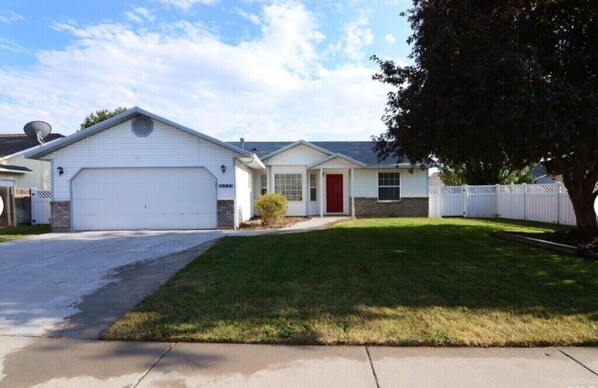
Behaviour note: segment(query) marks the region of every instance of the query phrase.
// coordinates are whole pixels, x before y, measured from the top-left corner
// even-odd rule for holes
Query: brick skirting
[[[50,201],[51,215],[50,220],[52,232],[69,232],[71,227],[70,222],[70,201]]]
[[[217,229],[234,229],[234,200],[217,200]]]
[[[355,217],[428,217],[429,211],[429,198],[403,198],[399,201],[395,202],[380,202],[375,198],[355,198]]]

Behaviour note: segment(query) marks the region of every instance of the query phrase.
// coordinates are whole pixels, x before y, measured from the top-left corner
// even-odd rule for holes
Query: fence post
[[[500,217],[499,212],[499,191],[500,185],[498,184],[495,185],[496,200],[495,209],[496,207],[496,212],[495,217],[498,218]]]
[[[438,188],[438,201],[437,201],[439,217],[441,218],[443,217],[442,204],[443,206],[442,198],[443,188],[444,186],[439,185]]]
[[[523,220],[527,220],[527,184],[525,183],[524,182],[522,186],[523,190]]]
[[[467,217],[467,211],[468,193],[468,185],[464,185],[462,186],[463,206],[463,216],[466,217]]]
[[[561,216],[560,217],[561,208],[560,204],[561,200],[561,194],[560,196],[561,190],[561,185],[559,181],[555,182],[556,188],[555,193],[556,191],[556,199],[557,205],[556,203],[557,217],[557,224],[560,224]]]

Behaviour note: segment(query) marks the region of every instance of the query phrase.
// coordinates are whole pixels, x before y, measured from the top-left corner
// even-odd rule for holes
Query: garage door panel
[[[125,168],[121,169],[85,169],[72,181],[73,199],[73,222],[75,230],[157,229],[207,229],[216,227],[216,179],[204,168]]]

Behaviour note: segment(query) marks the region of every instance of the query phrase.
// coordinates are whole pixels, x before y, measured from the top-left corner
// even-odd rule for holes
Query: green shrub
[[[255,202],[255,207],[262,220],[262,223],[267,226],[274,225],[282,220],[286,213],[288,201],[281,193],[268,193],[258,197]]]

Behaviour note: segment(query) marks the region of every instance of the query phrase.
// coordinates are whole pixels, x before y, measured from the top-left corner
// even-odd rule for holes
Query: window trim
[[[402,197],[402,192],[401,188],[402,184],[401,185],[402,181],[401,173],[393,171],[394,172],[388,172],[378,171],[377,176],[377,202],[385,203],[389,203],[400,202]],[[380,189],[381,187],[386,188],[398,188],[399,192],[399,199],[380,199]],[[399,184],[397,185],[380,185],[380,174],[398,174],[399,176]]]
[[[263,195],[268,193],[268,174],[266,173],[264,173],[260,175],[260,195]],[[265,177],[265,183],[264,181],[264,176]]]
[[[303,173],[275,173],[274,176],[274,192],[282,194],[290,202],[304,202],[303,183],[304,177]],[[286,194],[281,190],[278,189],[278,184],[282,178],[282,176],[295,176],[292,178],[297,180],[292,183],[298,183],[299,187],[295,190],[298,194],[298,199],[291,199],[288,195],[288,191]],[[297,196],[296,192],[294,196]]]
[[[318,199],[317,182],[318,181],[316,173],[309,173],[309,202],[317,202]],[[312,188],[314,191],[314,198],[312,199],[311,193]],[[313,187],[312,184],[312,175],[314,178]]]

